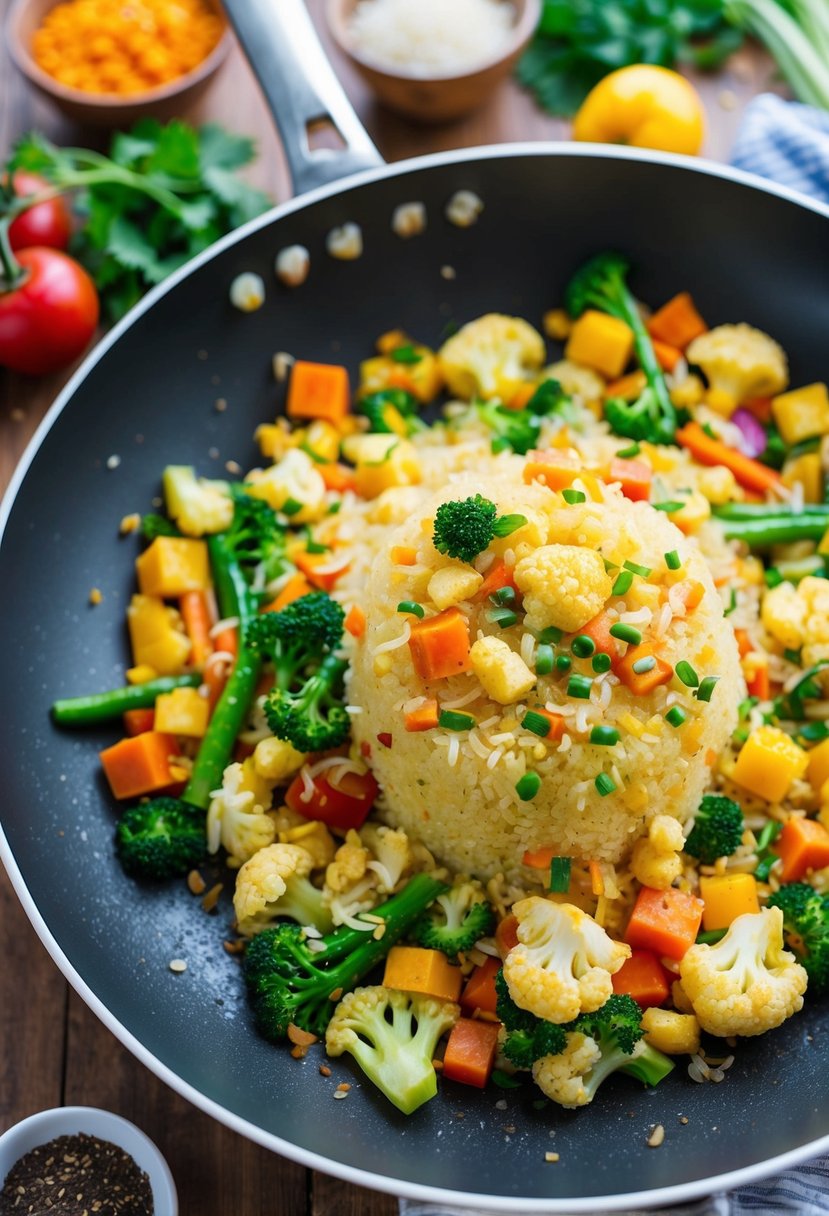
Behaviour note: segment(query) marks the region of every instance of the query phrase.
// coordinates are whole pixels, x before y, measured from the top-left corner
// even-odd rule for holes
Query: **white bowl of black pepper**
[[[49,1109],[28,1117],[0,1135],[0,1216],[19,1216],[23,1213],[49,1212],[50,1216],[79,1216],[96,1213],[116,1216],[178,1216],[178,1199],[172,1175],[159,1149],[141,1130],[127,1120],[103,1109],[77,1106]]]

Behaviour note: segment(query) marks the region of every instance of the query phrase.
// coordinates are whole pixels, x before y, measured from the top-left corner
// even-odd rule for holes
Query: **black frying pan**
[[[0,851],[27,912],[57,964],[109,1028],[157,1074],[189,1099],[238,1131],[305,1164],[387,1191],[515,1212],[608,1210],[688,1199],[781,1169],[829,1147],[829,1031],[819,1003],[759,1041],[743,1041],[724,1084],[694,1085],[681,1069],[651,1093],[624,1077],[610,1080],[589,1110],[537,1109],[534,1087],[482,1093],[447,1083],[436,1100],[407,1121],[355,1073],[348,1102],[334,1104],[313,1054],[301,1065],[255,1036],[237,966],[221,948],[229,911],[208,919],[179,882],[151,890],[125,878],[111,853],[115,809],[96,772],[96,749],[114,740],[111,732],[67,733],[52,728],[47,709],[55,698],[119,684],[127,655],[124,618],[137,542],[116,536],[121,516],[150,507],[165,462],[194,463],[202,473],[219,475],[227,459],[253,464],[252,431],[280,407],[270,368],[273,351],[356,367],[378,333],[396,324],[434,346],[447,325],[496,309],[537,321],[543,310],[559,302],[566,277],[583,258],[605,247],[623,250],[637,267],[633,286],[645,300],[661,301],[680,288],[690,289],[709,322],[746,320],[778,337],[790,355],[794,384],[825,378],[829,307],[829,210],[738,173],[701,163],[605,148],[533,144],[452,153],[370,171],[287,204],[230,237],[153,293],[100,345],[58,400],[27,453],[4,505],[0,563],[5,641],[0,689],[0,763],[3,783]],[[284,138],[300,186],[370,163],[377,156],[332,85],[317,49],[301,58],[311,77],[272,66],[270,99],[282,106],[281,85],[292,82]],[[350,147],[316,160],[293,134],[322,111],[332,114]],[[311,250],[311,278],[295,292],[275,284],[274,253],[295,241]],[[244,270],[259,271],[269,287],[262,310],[246,316],[228,306],[228,285]],[[243,39],[262,70],[265,0],[240,0],[230,6]],[[324,254],[325,233],[346,220],[362,225],[366,252],[357,262],[341,263]],[[463,232],[444,221],[443,205],[459,187],[476,191],[486,206],[476,226]],[[389,230],[392,209],[408,199],[427,204],[427,233],[404,243]],[[268,20],[282,26],[281,55],[309,33],[298,0],[281,0]],[[645,1147],[649,1128],[660,1121],[668,1133],[660,1150]],[[171,975],[167,963],[177,955],[189,961],[185,975]],[[86,605],[93,585],[104,590],[100,607]],[[552,1145],[561,1155],[557,1166],[544,1163]]]

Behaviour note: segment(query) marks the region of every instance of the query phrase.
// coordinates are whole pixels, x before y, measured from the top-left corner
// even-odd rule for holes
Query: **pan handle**
[[[323,50],[303,0],[223,0],[224,7],[255,73],[279,129],[296,195],[363,170],[381,166],[384,162],[358,119]],[[308,126],[325,121],[332,123],[344,141],[342,149],[311,149],[308,140]]]

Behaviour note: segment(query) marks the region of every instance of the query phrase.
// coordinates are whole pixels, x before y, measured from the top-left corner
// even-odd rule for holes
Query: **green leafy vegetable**
[[[760,39],[766,46],[795,95],[801,102],[829,110],[829,7],[824,0],[724,0],[724,14],[734,25]]]

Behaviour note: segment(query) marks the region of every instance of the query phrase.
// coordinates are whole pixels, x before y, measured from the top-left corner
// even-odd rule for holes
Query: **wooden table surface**
[[[63,978],[34,933],[4,873],[0,867],[0,1130],[36,1111],[64,1103],[106,1107],[137,1123],[162,1147],[177,1181],[183,1216],[389,1216],[397,1211],[396,1199],[309,1171],[245,1140],[193,1107],[150,1073],[99,1022]],[[360,116],[388,161],[446,148],[529,139],[567,138],[569,125],[542,114],[513,82],[506,83],[482,111],[450,126],[419,128],[377,107],[347,63],[331,51],[333,61]],[[274,127],[243,56],[235,49],[206,98],[181,116],[195,122],[212,119],[258,138],[260,157],[250,177],[279,201],[291,192]],[[772,80],[771,63],[758,49],[746,49],[733,56],[724,73],[698,82],[709,117],[706,153],[714,159],[727,159],[744,104]],[[36,97],[13,68],[0,45],[0,158],[23,132],[38,127],[59,143],[101,145],[101,133],[76,128]],[[0,492],[5,488],[22,451],[65,377],[30,380],[0,371]],[[322,0],[309,0],[309,7],[319,25]],[[4,18],[11,0],[0,0],[0,18]]]

